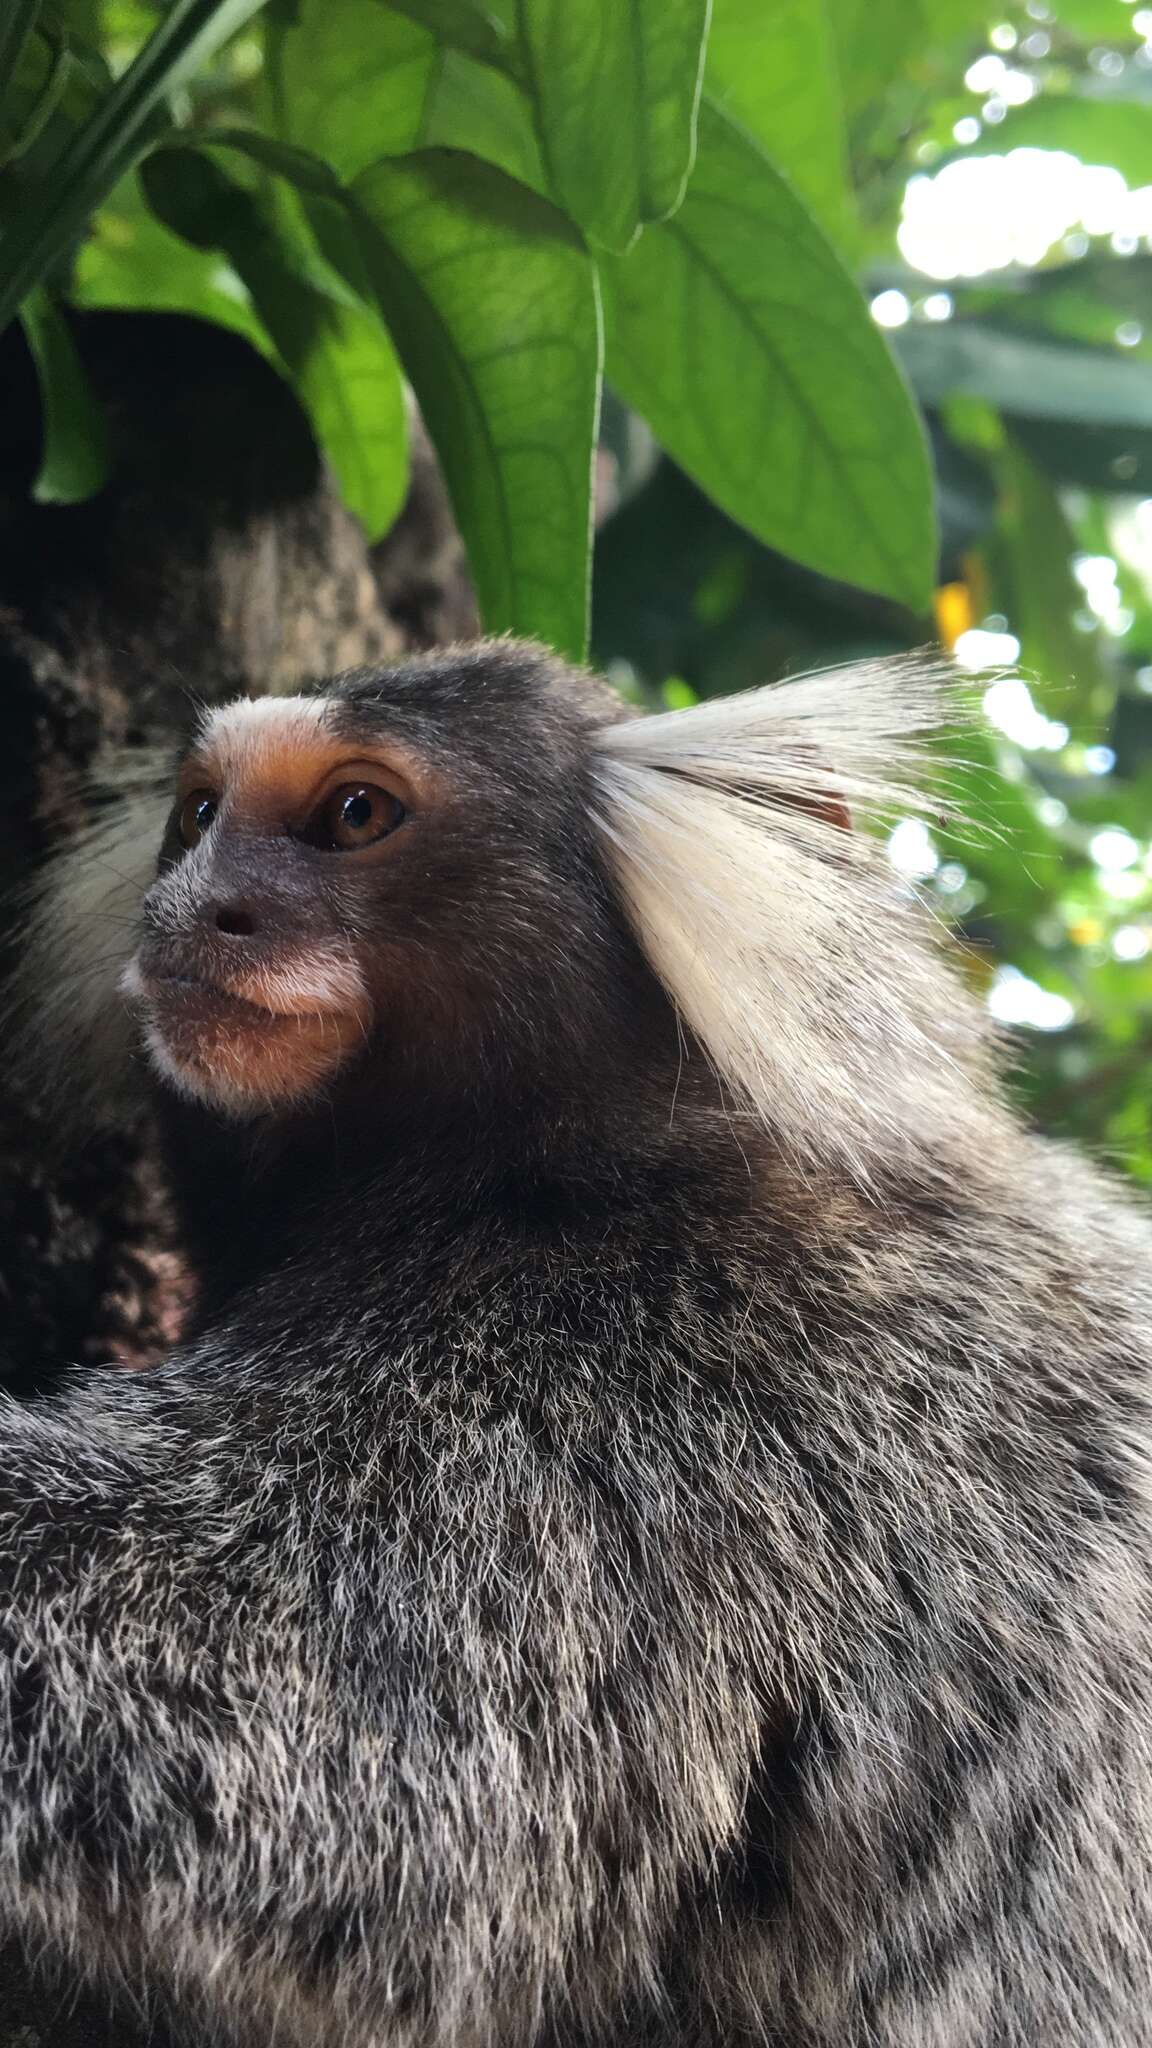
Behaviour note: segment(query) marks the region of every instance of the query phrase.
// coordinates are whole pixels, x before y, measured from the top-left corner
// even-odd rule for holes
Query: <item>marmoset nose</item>
[[[253,936],[257,930],[257,919],[247,906],[241,902],[231,901],[217,904],[212,915],[212,920],[217,931],[230,937],[245,938]]]

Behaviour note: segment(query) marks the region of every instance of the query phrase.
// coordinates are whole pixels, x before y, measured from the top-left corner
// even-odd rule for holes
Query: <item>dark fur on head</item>
[[[425,763],[434,792],[412,815],[381,864],[364,874],[358,895],[344,872],[332,900],[341,929],[367,959],[376,987],[380,1034],[328,1097],[338,1116],[344,1099],[360,1125],[371,1102],[386,1119],[414,1116],[425,1130],[438,1102],[449,1113],[496,1114],[523,1135],[569,1108],[584,1120],[624,1093],[622,1067],[637,1065],[636,1005],[653,1022],[655,988],[605,876],[590,811],[589,735],[622,712],[619,700],[596,678],[563,674],[544,654],[509,643],[446,657],[424,657],[387,670],[354,671],[321,688],[328,726],[352,751],[384,742]],[[333,863],[314,857],[301,884],[305,898]]]
[[[1152,1530],[1149,1525],[1150,1231],[1138,1208],[1011,1120],[990,1082],[980,1018],[936,960],[870,839],[843,831],[828,782],[858,811],[891,795],[893,745],[926,711],[912,679],[862,670],[644,722],[536,651],[502,643],[326,685],[319,708],[246,713],[205,736],[245,794],[154,886],[132,977],[159,1065],[199,1075],[170,1101],[170,1148],[209,1277],[196,1330],[152,1376],[89,1375],[46,1410],[0,1413],[0,1914],[92,1974],[119,1972],[200,2038],[350,2048],[727,2048],[1151,2048],[1152,2034]],[[256,1025],[211,992],[220,977],[295,1003],[307,968],[313,1002],[351,1003],[366,1035],[290,1073],[266,1097]],[[317,719],[333,774],[366,752],[412,796],[402,828],[344,859],[308,840]],[[275,727],[292,758],[260,752]]]
[[[364,978],[368,1015],[324,1083],[271,1103],[231,1087],[191,1088],[156,1047],[168,1086],[159,1092],[176,1179],[194,1237],[230,1246],[229,1270],[250,1271],[251,1240],[291,1227],[281,1215],[284,1171],[299,1179],[303,1161],[318,1191],[330,1177],[372,1179],[384,1157],[444,1158],[450,1180],[466,1171],[477,1190],[527,1174],[560,1187],[569,1172],[611,1173],[617,1152],[645,1146],[649,1129],[717,1098],[713,1075],[700,1060],[686,1067],[683,1033],[614,892],[593,810],[594,736],[626,715],[620,700],[597,678],[564,670],[535,648],[499,643],[341,676],[307,698],[264,701],[234,735],[238,760],[265,750],[255,772],[276,784],[283,747],[324,745],[351,759],[380,750],[418,783],[405,821],[376,862],[340,859],[285,835],[275,817],[266,831],[223,816],[193,864],[167,830],[160,879],[146,899],[142,962],[160,948],[171,971],[219,980],[244,959],[256,974],[305,948],[304,978],[328,957]],[[214,929],[218,904],[257,908],[259,929],[242,941]],[[206,720],[205,744],[228,725],[228,712]],[[288,1038],[287,1067],[298,1065],[298,1038]]]

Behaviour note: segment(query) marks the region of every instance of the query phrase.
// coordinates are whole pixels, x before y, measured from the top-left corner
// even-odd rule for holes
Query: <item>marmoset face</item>
[[[321,1093],[345,1070],[374,1055],[365,1110],[387,1089],[469,1090],[485,1072],[537,1059],[548,1012],[568,1025],[595,1006],[595,981],[610,971],[581,770],[589,731],[614,707],[605,689],[526,648],[505,644],[337,679],[314,695],[244,701],[210,713],[181,766],[156,880],[143,904],[141,941],[121,984],[139,1015],[152,1063],[168,1086],[231,1116],[283,1111]]]
[[[393,858],[393,843],[432,802],[435,778],[400,745],[367,744],[368,735],[343,730],[338,700],[300,698],[241,702],[213,714],[182,765],[157,879],[144,904],[144,936],[125,978],[125,989],[139,1007],[153,1061],[177,1088],[233,1112],[284,1104],[319,1088],[371,1032],[375,1008],[356,908],[374,869]]]

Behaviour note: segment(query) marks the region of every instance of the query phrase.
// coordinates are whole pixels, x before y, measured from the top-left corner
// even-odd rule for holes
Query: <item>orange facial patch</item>
[[[270,808],[285,812],[303,810],[328,766],[336,762],[341,749],[326,724],[327,707],[323,700],[297,697],[241,700],[208,715],[199,742],[184,765],[181,776],[181,789],[204,786],[217,792],[238,814],[265,819]]]
[[[201,737],[182,767],[179,786],[181,795],[202,787],[216,792],[232,816],[255,825],[282,823],[302,824],[326,784],[346,764],[362,772],[374,765],[381,781],[406,803],[432,793],[428,769],[404,748],[391,744],[378,750],[353,743],[333,729],[329,721],[330,705],[322,698],[289,697],[242,700],[211,713],[205,721]]]

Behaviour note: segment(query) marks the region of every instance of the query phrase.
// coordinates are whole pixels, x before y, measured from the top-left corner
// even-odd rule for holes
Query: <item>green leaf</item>
[[[349,179],[382,156],[404,153],[418,146],[425,105],[440,59],[435,39],[424,29],[380,0],[341,0],[339,34],[333,34],[332,0],[300,0],[298,18],[291,27],[271,29],[273,71],[276,79],[277,123],[281,136],[326,161],[339,178]]]
[[[552,196],[529,101],[513,80],[505,74],[452,51],[444,51],[432,76],[419,125],[418,146],[466,150],[497,166],[545,197]]]
[[[32,495],[40,502],[70,504],[88,499],[103,487],[108,475],[107,429],[103,413],[94,398],[67,325],[47,293],[39,288],[28,295],[21,310],[21,321],[36,366],[40,389],[43,427],[41,460]]]
[[[366,267],[437,448],[468,550],[486,630],[532,634],[577,660],[583,656],[587,631],[591,482],[599,388],[599,327],[594,272],[578,235],[555,209],[496,170],[470,158],[434,151],[373,166],[354,183]]]
[[[1072,345],[977,320],[956,320],[945,323],[913,323],[895,333],[895,345],[919,395],[929,404],[961,392],[987,399],[1004,412],[1097,425],[1152,426],[1152,377],[1146,364],[1125,359],[1112,351]]]
[[[487,63],[501,64],[511,57],[514,47],[507,25],[495,11],[472,0],[390,0],[393,6],[431,32],[441,41]]]
[[[359,305],[342,284],[333,292],[304,225],[265,192],[250,192],[215,160],[215,154],[184,147],[157,151],[143,167],[144,185],[152,205],[164,223],[196,246],[222,248],[247,288],[335,472],[343,497],[374,539],[389,529],[399,511],[407,488],[407,428],[402,382],[394,351],[376,314]]]
[[[301,194],[335,200],[344,204],[344,186],[330,167],[310,152],[255,130],[214,127],[199,139],[206,146],[239,152],[259,168],[274,173],[295,187]]]
[[[332,37],[328,0],[302,0],[297,25],[272,38],[272,66],[276,82],[276,124],[281,136],[329,163],[340,177],[348,180],[384,155],[402,155],[433,146],[468,150],[549,196],[531,105],[511,76],[456,49],[444,47],[427,31],[378,0],[342,0],[343,35]]]
[[[544,160],[555,199],[595,239],[613,249],[626,248],[643,222],[669,217],[681,202],[694,157],[696,119],[708,16],[707,0],[520,0],[521,41],[535,91]]]
[[[60,99],[66,73],[66,47],[62,39],[50,38],[39,33],[28,33],[7,61],[0,93],[0,163],[6,163],[24,151],[40,132]],[[0,21],[0,39],[4,33],[4,24]]]
[[[705,102],[697,166],[685,203],[673,221],[646,230],[633,250],[604,264],[608,378],[650,423],[663,446],[722,507],[768,545],[827,575],[920,607],[931,591],[936,550],[930,472],[921,424],[895,365],[856,285],[786,182],[752,142]]]
[[[745,128],[784,173],[825,230],[840,247],[852,241],[853,209],[849,185],[841,91],[825,9],[811,0],[774,0],[770,9],[760,0],[717,0],[709,33],[704,90],[722,111]]]
[[[464,147],[458,138],[465,133],[468,149],[544,195],[544,175],[526,101],[509,79],[485,67],[447,51],[437,68],[420,125],[422,147]],[[327,165],[309,151],[250,130],[214,128],[211,135],[212,146],[238,150],[262,168],[276,173],[298,190],[322,249],[332,243],[340,252],[331,259],[345,279],[361,276],[355,287],[361,297],[372,301],[371,288],[363,282],[359,238],[348,217],[346,188]]]
[[[190,77],[229,37],[259,10],[265,0],[175,0],[136,58],[61,151],[50,177],[8,230],[0,254],[0,332],[6,326],[28,291],[65,255],[91,215],[140,156],[165,98]]]
[[[0,12],[0,105],[5,101],[12,81],[17,73],[23,53],[40,11],[40,0],[5,0],[5,6]]]
[[[28,157],[38,143],[46,141],[45,161],[51,161],[63,137],[87,118],[110,84],[110,76],[100,52],[80,47],[68,30],[36,30],[26,41],[0,100],[0,164],[9,164]]]
[[[267,356],[272,354],[272,342],[252,309],[250,297],[236,274],[218,252],[195,249],[163,227],[142,202],[135,174],[118,186],[78,252],[72,280],[72,299],[79,306],[173,312],[204,318],[242,335]]]

